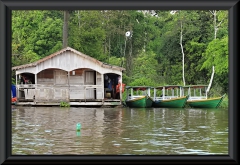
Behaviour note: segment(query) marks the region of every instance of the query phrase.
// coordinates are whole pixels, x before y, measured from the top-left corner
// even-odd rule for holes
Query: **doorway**
[[[95,71],[85,71],[85,84],[88,85],[95,85]],[[86,91],[86,99],[95,99],[95,92],[94,88],[87,88]]]

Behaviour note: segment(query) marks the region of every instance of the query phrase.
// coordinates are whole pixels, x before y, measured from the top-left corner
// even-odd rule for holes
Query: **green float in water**
[[[76,131],[76,136],[80,136],[81,135],[81,131]]]
[[[81,124],[79,123],[77,123],[76,128],[77,131],[80,131],[81,129]]]

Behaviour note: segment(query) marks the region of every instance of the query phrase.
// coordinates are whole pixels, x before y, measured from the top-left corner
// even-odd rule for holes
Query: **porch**
[[[53,85],[31,84],[18,84],[20,85],[16,85],[18,102],[17,100],[16,106],[17,105],[42,106],[60,106],[61,102],[65,102],[70,104],[70,106],[104,106],[102,105],[109,106],[115,106],[122,105],[122,103],[120,99],[115,99],[106,97],[106,91],[102,85]]]

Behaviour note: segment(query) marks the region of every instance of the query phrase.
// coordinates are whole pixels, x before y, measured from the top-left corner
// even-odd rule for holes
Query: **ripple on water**
[[[196,133],[200,131],[193,130],[189,130],[187,131],[178,131],[181,133]]]
[[[163,134],[151,134],[148,133],[144,135],[153,136],[159,136],[168,137],[173,135]]]
[[[142,145],[146,145],[150,143],[146,142],[139,142],[138,143],[134,143],[132,144]]]
[[[213,132],[216,134],[221,134],[225,135],[229,133],[227,132]]]
[[[143,149],[139,149],[141,150],[132,150],[135,152],[145,152],[147,150]]]
[[[45,130],[46,133],[48,133],[52,132],[52,130]]]
[[[183,154],[199,155],[207,155],[210,153],[206,150],[192,149],[183,149],[185,150],[177,151],[176,152],[176,153]]]
[[[197,128],[204,128],[202,129],[210,128],[210,126],[197,126]]]
[[[128,142],[136,142],[141,141],[143,140],[138,140],[130,139],[125,140]]]

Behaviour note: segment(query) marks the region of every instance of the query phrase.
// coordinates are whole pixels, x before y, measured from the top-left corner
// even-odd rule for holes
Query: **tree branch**
[[[214,13],[213,12],[209,10],[212,15],[214,15]]]
[[[220,26],[222,22],[225,18],[224,17],[216,27],[219,27]]]

